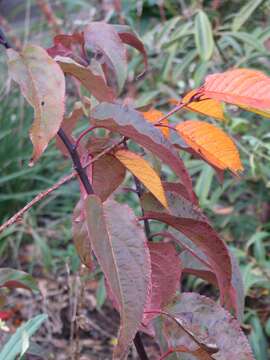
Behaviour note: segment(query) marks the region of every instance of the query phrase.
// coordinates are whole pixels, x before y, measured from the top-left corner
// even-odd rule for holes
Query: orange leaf
[[[237,174],[243,170],[243,169],[237,148],[230,137],[220,129],[208,123],[201,121],[189,120],[177,125],[176,128],[179,133],[186,142],[192,149],[203,157],[203,158],[214,166],[222,170],[228,169],[234,173]]]
[[[207,76],[204,84],[202,88],[202,94],[210,98],[242,106],[250,107],[258,109],[270,109],[270,78],[263,73],[259,71],[248,69],[233,69],[226,72]]]
[[[117,150],[114,155],[129,171],[131,171],[145,186],[160,202],[164,207],[168,207],[167,201],[163,187],[160,179],[158,175],[152,167],[143,158],[136,154],[128,150]]]
[[[223,109],[221,104],[219,101],[212,99],[201,98],[200,101],[196,101],[192,102],[186,106],[186,109],[188,109],[195,112],[223,121],[225,120],[224,115]],[[195,89],[186,94],[182,100],[183,102],[187,102],[192,96],[196,94],[197,90],[198,89]]]
[[[157,110],[153,109],[152,109],[145,112],[142,112],[142,114],[147,121],[151,123],[155,123],[165,115],[161,112]],[[162,131],[163,135],[167,138],[169,138],[169,128],[163,127],[158,128]],[[160,123],[164,125],[168,125],[168,121],[169,120],[165,119]]]
[[[216,100],[207,98],[204,96],[199,100],[201,101],[194,101],[185,106],[184,108],[191,111],[204,115],[214,118],[218,120],[223,121],[225,120],[222,106],[220,102]],[[196,94],[198,91],[198,89],[194,89],[186,94],[181,101],[184,102],[188,102],[192,96]],[[180,102],[176,99],[172,99],[171,98],[170,103],[174,105],[176,105]]]

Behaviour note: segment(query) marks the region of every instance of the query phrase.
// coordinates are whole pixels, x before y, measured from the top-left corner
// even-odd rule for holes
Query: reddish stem
[[[163,127],[168,128],[174,131],[177,131],[174,127],[170,125],[160,124],[154,124],[154,126],[159,127]]]
[[[169,117],[180,110],[188,104],[189,104],[190,101],[186,103],[181,103],[174,108],[168,113],[156,121],[154,124],[156,126]]]
[[[81,133],[77,139],[74,145],[74,148],[77,149],[80,142],[84,136],[88,134],[88,133],[92,131],[96,128],[98,127],[96,126],[92,126],[88,128]]]

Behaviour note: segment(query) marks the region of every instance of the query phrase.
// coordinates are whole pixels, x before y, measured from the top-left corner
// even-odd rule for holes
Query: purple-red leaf
[[[102,73],[96,71],[93,66],[89,65],[87,67],[75,62],[72,58],[58,56],[54,59],[57,61],[64,73],[75,77],[97,100],[102,101],[112,101],[116,98],[113,90],[107,84]]]
[[[174,192],[166,191],[166,194],[169,206],[169,211],[165,210],[150,194],[145,194],[142,199],[142,203],[145,213],[145,218],[154,219],[163,222],[173,227],[182,233],[199,247],[208,258],[211,266],[216,275],[220,291],[222,303],[228,304],[229,300],[229,293],[231,285],[232,267],[228,250],[225,244],[210,225],[207,219],[202,213],[200,209],[180,195]]]
[[[151,273],[152,291],[151,296],[147,303],[146,310],[156,309],[161,310],[168,305],[175,295],[178,289],[179,291],[181,271],[181,264],[177,253],[172,243],[152,243],[148,242],[148,246],[150,251],[152,275]],[[157,316],[156,314],[145,314],[143,321],[143,324],[147,325],[150,320]]]
[[[165,320],[164,329],[168,342],[170,348],[178,348],[182,346],[189,350],[190,354],[196,354],[195,351],[202,349],[210,355],[210,359],[223,360],[229,360],[233,359],[242,360],[254,360],[248,341],[242,332],[240,324],[224,309],[212,300],[204,296],[194,293],[182,293],[174,303],[167,308],[167,312],[177,321]],[[197,351],[197,359],[205,359],[204,357],[200,357]],[[211,347],[214,350],[211,355]]]
[[[54,37],[53,41],[54,45],[51,48],[47,49],[48,54],[53,58],[57,56],[67,57],[71,58],[81,65],[85,66],[89,65],[89,61],[86,53],[84,47],[84,38],[83,33],[75,33],[71,35],[60,34]]]
[[[193,192],[191,180],[183,162],[169,141],[165,139],[161,132],[151,124],[145,120],[139,112],[128,106],[124,106],[119,104],[101,103],[94,108],[91,115],[92,123],[95,125],[104,127],[111,131],[116,131],[127,137],[132,139],[142,146],[146,148],[157,156],[174,170],[176,174],[180,177],[181,181],[186,188],[189,195],[190,200],[194,202],[195,196]]]
[[[108,24],[104,22],[91,22],[90,25],[85,28],[84,33],[85,49],[93,52],[96,58],[101,57],[101,64],[105,63],[108,69],[112,70],[116,78],[117,83],[119,92],[121,91],[123,87],[126,80],[127,72],[127,57],[126,50],[117,32],[112,25]]]
[[[150,257],[146,239],[143,228],[138,223],[135,216],[129,207],[125,205],[121,205],[112,200],[107,200],[103,205],[100,199],[94,195],[90,195],[85,201],[85,208],[87,219],[88,232],[92,242],[92,247],[114,297],[116,305],[120,312],[121,322],[117,345],[114,351],[113,359],[125,359],[127,354],[128,349],[142,321],[144,309],[150,289],[151,283],[150,279],[151,273]]]
[[[218,286],[217,278],[214,271],[209,263],[208,258],[198,247],[187,238],[180,234],[176,234],[176,236],[171,236],[175,242],[185,249],[185,250],[181,252],[181,256],[180,257],[183,270],[183,273],[188,273],[199,277],[212,284]],[[229,291],[230,307],[235,310],[235,314],[240,322],[243,320],[244,306],[245,295],[244,292],[244,286],[239,266],[237,260],[231,251],[227,249],[231,259],[232,269],[232,273],[231,286]]]
[[[145,69],[144,73],[147,70],[148,64],[147,54],[143,43],[142,42],[129,26],[123,25],[114,25],[114,27],[123,43],[127,44],[138,50],[142,55],[144,60]],[[143,74],[139,75],[142,76],[142,75]]]
[[[92,169],[91,171],[89,166],[87,169],[89,176],[90,170],[92,173],[92,185],[95,193],[100,197],[102,201],[105,201],[118,187],[124,180],[126,171],[125,168],[118,159],[117,159],[112,155],[108,154],[103,156],[93,163]]]

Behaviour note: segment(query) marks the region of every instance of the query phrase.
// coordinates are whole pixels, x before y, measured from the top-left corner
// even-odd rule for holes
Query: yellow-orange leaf
[[[189,120],[177,125],[176,128],[179,133],[189,146],[209,163],[222,170],[228,169],[235,174],[237,174],[243,170],[238,150],[231,138],[224,132],[220,129],[206,122],[193,120]]]
[[[202,96],[202,98],[198,101],[194,101],[185,106],[184,108],[191,111],[204,115],[214,118],[218,120],[223,121],[225,120],[222,106],[220,102],[214,99],[210,99],[205,97],[206,96]],[[186,102],[188,102],[192,96],[196,94],[198,91],[198,89],[194,89],[186,94],[181,101]],[[171,98],[170,103],[176,105],[180,102],[176,99],[172,99]]]
[[[243,69],[235,69],[227,71],[223,73],[208,75],[202,88],[202,94],[210,98],[238,105],[260,109],[270,109],[270,77],[259,71],[241,68]]]
[[[155,123],[165,115],[161,112],[157,110],[153,109],[152,109],[145,112],[142,112],[142,114],[147,121],[151,123]],[[166,138],[169,138],[169,128],[163,127],[159,127],[163,134]],[[165,119],[161,122],[161,124],[166,125],[168,125],[168,121],[169,120]]]
[[[168,207],[167,201],[163,187],[160,179],[158,175],[152,167],[143,158],[136,154],[128,150],[117,150],[114,154],[117,159],[130,171],[142,182],[145,186],[160,202],[164,207]]]
[[[220,102],[214,99],[209,99],[203,97],[199,100],[201,101],[195,101],[190,103],[185,107],[188,109],[207,116],[223,121],[225,120],[222,106]],[[197,90],[196,88],[185,95],[182,101],[185,102],[189,101],[192,96],[196,94]]]

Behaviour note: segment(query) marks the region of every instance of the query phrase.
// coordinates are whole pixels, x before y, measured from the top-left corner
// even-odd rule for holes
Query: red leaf
[[[141,114],[137,111],[128,106],[118,105],[120,104],[101,103],[94,108],[91,115],[92,122],[95,125],[104,127],[113,132],[116,131],[127,137],[132,139],[145,148],[152,152],[173,169],[178,176],[180,177],[181,181],[187,189],[187,191],[191,200],[195,200],[195,194],[193,193],[191,180],[182,160],[174,149],[172,145],[162,134],[162,133],[151,124],[145,121]]]
[[[144,60],[145,70],[146,71],[148,66],[148,62],[147,55],[144,45],[142,42],[129,26],[123,25],[114,25],[114,27],[123,43],[127,44],[138,50],[142,55]],[[143,74],[139,75],[142,76],[142,75]]]
[[[151,274],[150,256],[143,228],[138,224],[135,216],[129,207],[125,205],[121,205],[112,200],[108,200],[102,205],[101,201],[96,195],[89,195],[85,202],[85,209],[87,217],[87,224],[88,230],[92,243],[92,247],[95,254],[115,299],[120,312],[121,323],[117,346],[114,351],[114,359],[125,359],[129,346],[133,339],[139,327],[142,320],[144,309],[151,284],[150,278]]]
[[[176,193],[167,191],[166,194],[169,206],[169,211],[167,211],[149,194],[143,196],[142,201],[142,205],[144,209],[146,218],[153,219],[163,222],[173,227],[182,233],[199,247],[208,258],[210,264],[216,275],[220,291],[222,303],[228,304],[230,287],[231,287],[231,277],[232,273],[230,257],[227,248],[225,244],[208,222],[207,218],[203,215],[200,209],[190,202]]]
[[[84,47],[84,38],[83,33],[74,33],[70,35],[61,34],[54,37],[54,45],[50,48],[47,49],[48,54],[53,58],[57,56],[67,57],[71,58],[81,65],[85,66],[89,66],[89,61],[86,53]]]
[[[91,65],[86,67],[81,65],[77,63],[72,59],[67,57],[62,57],[58,56],[54,59],[57,61],[64,73],[75,77],[95,98],[100,101],[112,101],[115,99],[115,95],[113,89],[108,86],[104,78],[103,73],[97,72],[95,68]]]
[[[124,167],[119,160],[112,155],[108,154],[103,156],[93,163],[92,170],[92,185],[95,193],[100,197],[102,201],[105,201],[121,184],[124,180],[126,172]],[[88,176],[90,175],[90,167],[87,168]]]
[[[242,106],[252,107],[258,109],[270,109],[270,78],[262,72],[254,70],[241,68],[243,69],[235,69],[229,70],[223,73],[215,74],[207,76],[204,84],[202,88],[202,93],[207,97]]]
[[[169,243],[152,243],[148,242],[148,246],[150,251],[151,263],[152,275],[151,273],[152,289],[151,298],[149,299],[146,307],[146,311],[153,309],[163,309],[172,300],[175,295],[177,290],[179,289],[181,272],[181,264],[177,253],[174,246]],[[145,314],[143,322],[147,327],[149,321],[153,319],[157,315],[153,314]]]
[[[165,233],[173,240],[185,249],[181,254],[180,258],[183,270],[183,273],[188,273],[199,277],[216,286],[218,286],[217,278],[208,260],[208,257],[194,244],[187,238],[181,234],[175,234],[175,236],[171,234]],[[228,248],[228,251],[231,259],[232,269],[232,275],[231,284],[229,292],[229,298],[228,307],[236,312],[235,313],[239,321],[243,321],[244,305],[245,296],[244,291],[244,286],[239,266],[237,260]]]
[[[240,360],[254,360],[248,341],[242,332],[240,324],[236,320],[232,318],[230,314],[219,305],[212,300],[204,296],[194,293],[183,293],[175,301],[173,305],[168,307],[167,312],[177,321],[166,320],[164,327],[170,348],[176,348],[182,346],[188,349],[191,354],[200,349],[204,350],[210,354],[212,359],[227,360],[235,359]],[[211,351],[206,348],[216,347],[218,351],[211,355]],[[183,331],[177,323],[178,322],[187,331]],[[198,359],[205,359],[199,356],[200,354],[197,353]],[[199,340],[194,342],[194,338]],[[192,336],[188,335],[189,332]]]

